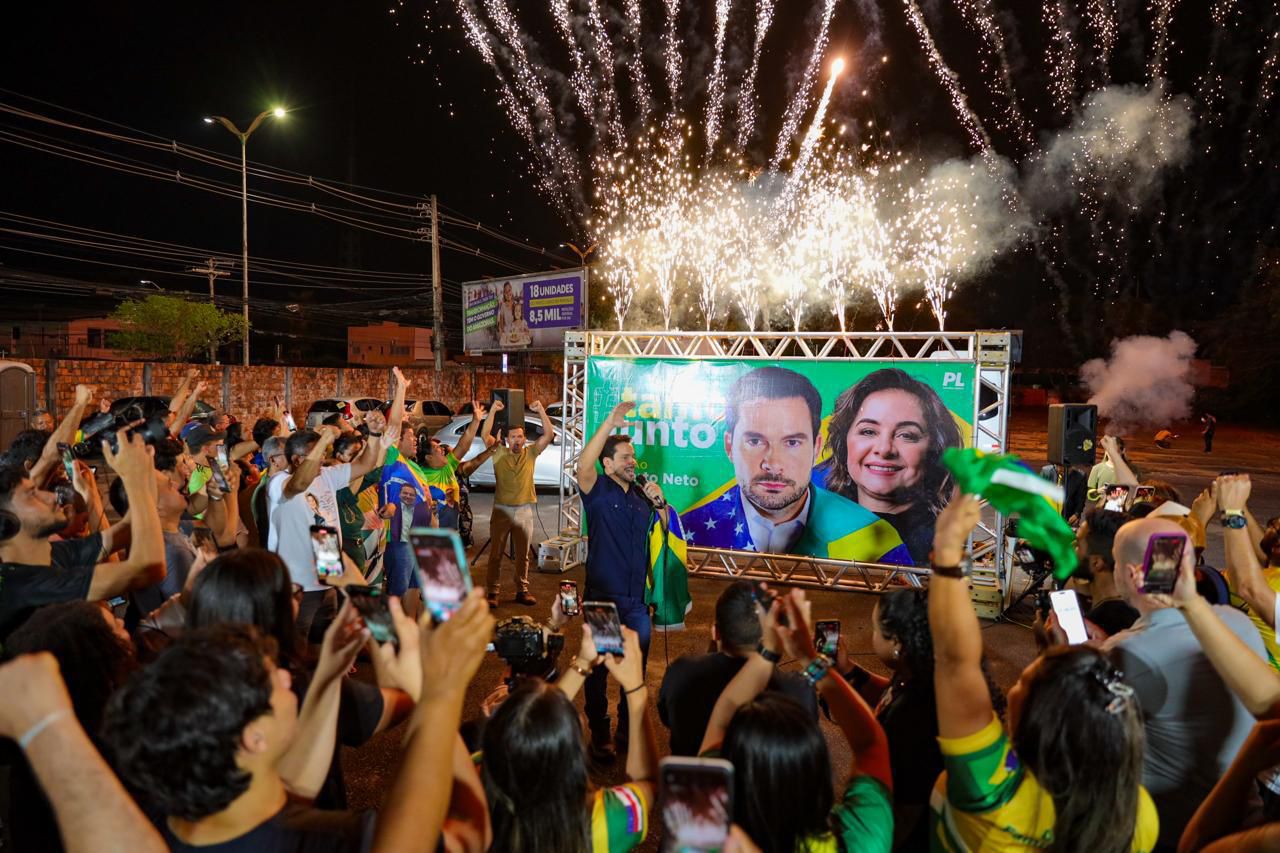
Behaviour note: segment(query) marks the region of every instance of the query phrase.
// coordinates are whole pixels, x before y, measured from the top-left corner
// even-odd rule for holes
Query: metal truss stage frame
[[[585,540],[581,533],[581,504],[574,473],[586,440],[587,362],[593,356],[758,360],[915,361],[953,360],[976,365],[973,441],[977,447],[996,452],[1007,452],[1011,378],[1019,332],[1008,331],[875,333],[871,332],[777,332],[569,331],[565,341],[559,509],[562,529],[551,545],[560,551],[560,570],[585,562]],[[794,586],[879,593],[898,586],[920,586],[930,573],[926,569],[889,565],[689,546],[689,574],[724,579],[746,578],[781,581]],[[1007,598],[1011,548],[1003,535],[1005,518],[988,506],[971,540],[975,587],[995,588],[1001,598]]]

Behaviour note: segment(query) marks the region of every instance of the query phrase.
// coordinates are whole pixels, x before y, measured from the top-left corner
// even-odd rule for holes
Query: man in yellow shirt
[[[542,435],[532,444],[528,443],[523,423],[511,424],[505,430],[505,443],[496,447],[492,456],[496,486],[490,524],[490,540],[486,584],[489,607],[496,607],[500,588],[501,566],[508,538],[513,542],[517,590],[516,602],[525,605],[536,605],[536,599],[528,590],[529,553],[537,502],[534,478],[536,457],[549,446],[555,435],[554,428],[541,402],[535,401],[528,408],[542,419]],[[489,445],[493,416],[504,409],[502,400],[494,400],[489,418],[485,421],[482,439]]]

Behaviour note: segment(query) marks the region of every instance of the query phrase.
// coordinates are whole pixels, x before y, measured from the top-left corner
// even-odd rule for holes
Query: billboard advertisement
[[[468,353],[562,349],[565,330],[583,328],[585,296],[585,270],[573,270],[462,283],[464,348]]]
[[[697,359],[590,357],[587,366],[586,435],[591,436],[619,401],[633,401],[636,410],[618,432],[629,435],[636,450],[637,472],[657,479],[671,507],[679,513],[689,545],[909,565],[927,565],[936,515],[951,493],[951,479],[939,460],[945,448],[972,446],[976,368],[974,362]]]

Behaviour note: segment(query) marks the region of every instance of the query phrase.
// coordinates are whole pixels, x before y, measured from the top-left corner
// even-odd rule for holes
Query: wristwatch
[[[777,665],[781,660],[781,656],[778,652],[765,648],[762,642],[758,647],[758,651],[762,658],[774,665]]]
[[[827,674],[833,663],[830,657],[820,654],[806,667],[802,674],[806,681],[812,686],[816,686]]]
[[[971,575],[972,563],[970,559],[965,557],[958,565],[948,566],[939,565],[932,562],[930,566],[932,574],[940,576],[958,579],[963,579]]]
[[[579,659],[575,659],[570,665],[572,669],[585,679],[592,674],[592,669],[590,666],[580,663]]]
[[[1224,528],[1233,529],[1241,529],[1247,527],[1247,520],[1242,510],[1224,510],[1221,515],[1221,523]]]

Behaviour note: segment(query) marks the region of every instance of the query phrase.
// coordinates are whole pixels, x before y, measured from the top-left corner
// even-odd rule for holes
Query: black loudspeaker
[[[1092,465],[1096,462],[1097,426],[1097,406],[1076,404],[1056,404],[1049,407],[1048,428],[1048,461],[1058,465]]]
[[[498,388],[493,390],[493,399],[502,401],[505,407],[502,413],[506,417],[495,426],[504,430],[513,426],[524,426],[525,418],[525,393],[523,389]]]

